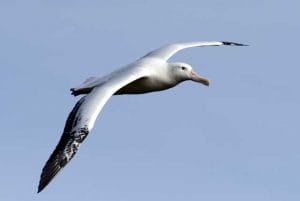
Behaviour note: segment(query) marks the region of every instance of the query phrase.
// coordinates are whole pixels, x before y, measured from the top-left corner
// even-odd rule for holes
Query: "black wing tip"
[[[220,41],[224,44],[222,45],[236,46],[250,46],[248,44],[244,44],[232,42],[226,41]]]
[[[76,92],[75,88],[71,88],[70,91],[71,91],[71,95],[75,96],[80,95]]]
[[[46,186],[42,186],[40,185],[39,184],[37,193],[40,193],[45,187]]]
[[[63,134],[62,138],[57,146],[53,152],[50,156],[43,168],[41,174],[37,193],[41,192],[54,178],[65,166],[69,161],[61,149],[65,147],[66,139]]]
[[[49,184],[51,180],[48,180],[46,181],[41,178],[38,188],[37,194],[38,193],[39,193]]]
[[[39,184],[37,193],[40,193],[53,179],[63,167],[61,167],[58,165],[49,164],[49,161],[48,161],[42,171]]]

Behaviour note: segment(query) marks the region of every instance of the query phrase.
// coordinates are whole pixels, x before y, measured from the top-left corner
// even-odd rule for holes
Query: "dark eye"
[[[183,70],[187,70],[185,69],[187,68],[182,66],[181,69]]]

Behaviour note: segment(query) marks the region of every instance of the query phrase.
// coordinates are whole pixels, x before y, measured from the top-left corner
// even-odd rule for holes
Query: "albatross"
[[[38,193],[42,191],[52,180],[68,163],[74,156],[77,152],[81,144],[85,139],[93,127],[97,117],[104,105],[112,95],[131,94],[139,94],[169,89],[184,81],[189,80],[200,83],[207,86],[209,85],[209,80],[195,72],[189,64],[180,62],[172,63],[167,62],[169,58],[179,51],[187,48],[209,46],[247,46],[239,43],[220,41],[204,41],[200,42],[178,43],[166,45],[149,53],[130,64],[111,73],[103,77],[91,77],[77,87],[70,89],[73,96],[84,95],[76,104],[68,116],[62,135],[56,147],[43,168],[40,178],[38,189]]]

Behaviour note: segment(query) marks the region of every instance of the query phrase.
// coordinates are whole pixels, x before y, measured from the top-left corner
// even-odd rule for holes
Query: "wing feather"
[[[78,150],[81,144],[87,136],[94,125],[95,121],[101,110],[104,105],[111,96],[118,90],[124,86],[136,80],[146,76],[146,72],[140,69],[132,68],[128,68],[118,72],[103,84],[99,86],[94,88],[89,94],[81,98],[76,104],[73,109],[70,113],[67,119],[63,133],[60,140],[52,154],[51,154],[42,171],[38,188],[38,192],[41,192],[52,180],[66,165],[74,156]]]
[[[235,46],[246,46],[246,45],[238,43],[233,42],[221,41],[202,41],[200,42],[179,43],[176,43],[167,45],[160,48],[151,52],[150,52],[143,57],[141,58],[152,57],[156,57],[166,61],[170,58],[177,52],[183,49],[194,47],[213,46],[220,46],[224,45]]]

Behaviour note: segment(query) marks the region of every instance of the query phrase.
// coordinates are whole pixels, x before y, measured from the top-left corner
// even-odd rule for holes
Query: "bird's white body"
[[[142,57],[136,61],[107,75],[103,77],[92,77],[88,79],[80,85],[71,89],[73,95],[86,94],[77,103],[69,115],[61,138],[56,148],[48,160],[42,171],[38,192],[40,192],[73,157],[88,134],[93,127],[97,117],[106,102],[112,95],[127,94],[137,94],[164,90],[172,87],[186,80],[190,80],[201,83],[205,85],[209,85],[209,81],[205,78],[200,76],[193,71],[191,66],[185,63],[168,63],[167,61],[172,55],[181,50],[186,48],[204,46],[214,46],[229,45],[244,46],[238,43],[213,41],[214,42],[204,42],[182,43],[167,45],[151,52]]]
[[[117,95],[122,94],[136,94],[145,93],[167,89],[175,86],[178,82],[172,78],[168,72],[168,63],[163,60],[155,58],[141,58],[135,62],[125,66],[103,77],[92,77],[90,78],[80,85],[76,87],[71,89],[76,95],[89,93],[94,87],[100,86],[106,83],[118,75],[120,78],[122,74],[126,74],[126,75],[130,74],[135,75],[141,73],[144,75],[142,77],[123,87],[118,90],[115,94]]]

